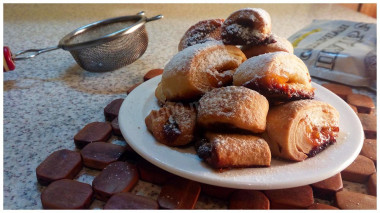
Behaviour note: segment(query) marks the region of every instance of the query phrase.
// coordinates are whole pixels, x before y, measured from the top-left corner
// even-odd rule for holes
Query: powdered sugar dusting
[[[236,68],[242,63],[244,55],[238,48],[227,47],[219,41],[220,42],[208,42],[191,46],[177,53],[164,68],[162,79],[164,81],[168,79],[175,81],[180,78],[185,79],[186,77],[185,83],[190,82],[191,86],[190,87],[196,88],[196,93],[204,93],[214,88],[223,86],[227,83],[231,83],[233,74]],[[171,88],[172,91],[179,91],[183,88]],[[240,57],[238,56],[239,52],[242,53]],[[225,69],[226,65],[228,69]]]
[[[234,85],[242,85],[248,81],[257,80],[264,77],[273,77],[271,78],[281,77],[284,79],[288,79],[288,83],[297,84],[302,84],[308,88],[312,88],[309,74],[306,65],[296,56],[292,54],[285,52],[273,52],[264,54],[254,57],[250,58],[240,65],[236,71],[234,75]]]
[[[230,18],[233,15],[238,14],[238,18],[248,18],[252,20],[256,20],[258,16],[259,17],[263,20],[261,20],[267,27],[271,22],[271,18],[268,12],[261,8],[245,8],[238,10],[232,14],[231,14]],[[227,18],[226,22],[230,20],[231,19]]]
[[[163,78],[171,74],[176,74],[172,72],[174,71],[172,70],[178,70],[175,72],[179,72],[185,70],[185,68],[189,66],[192,61],[191,59],[198,53],[205,49],[209,47],[211,45],[208,43],[203,43],[205,44],[200,44],[189,47],[179,52],[171,58],[171,60],[165,65],[163,74]]]
[[[234,75],[234,85],[238,85],[238,86],[242,85],[246,82],[251,80],[263,78],[266,74],[270,67],[270,63],[272,60],[273,54],[267,53],[269,54],[264,54],[254,57],[250,58],[241,64],[237,69]]]
[[[237,63],[238,63],[236,59],[232,58],[228,52],[225,48],[220,48],[205,57],[199,59],[197,64],[198,64],[197,70],[202,71],[204,71],[210,75],[217,79],[222,78],[227,76],[231,76],[232,78],[233,73],[230,71],[218,72],[217,67],[224,64],[225,62],[233,60]]]
[[[256,43],[259,41],[263,40],[268,37],[271,31],[271,19],[269,14],[265,10],[258,8],[244,8],[233,13],[227,18],[223,25],[222,35],[227,43],[229,35],[235,38],[238,38],[243,41],[247,45],[252,43]],[[240,24],[243,23],[248,23],[250,22],[253,24]]]
[[[211,114],[219,116],[227,117],[231,117],[236,116],[237,113],[241,111],[249,113],[251,110],[246,108],[246,104],[241,104],[247,101],[251,101],[258,93],[249,89],[242,87],[230,86],[226,87],[215,89],[207,93],[200,99],[198,109],[199,116],[203,116],[205,114]],[[248,115],[243,115],[248,121],[251,116]]]
[[[170,124],[171,123],[180,123],[180,127],[181,131],[183,129],[194,128],[195,124],[195,120],[196,114],[195,110],[189,107],[187,107],[180,103],[172,103],[170,102],[166,104],[166,107],[168,107],[169,112],[167,112],[171,114],[168,120]]]
[[[199,100],[198,111],[198,122],[204,125],[225,124],[254,132],[261,132],[265,130],[266,117],[269,108],[269,104],[266,98],[255,91],[244,87],[231,86],[215,89],[207,93]]]
[[[192,46],[199,43],[204,43],[208,41],[212,41],[221,40],[220,32],[221,30],[221,26],[223,22],[223,19],[212,19],[208,20],[204,20],[199,22],[188,29],[181,40],[180,45],[179,45],[181,50],[189,46]]]
[[[268,12],[261,8],[246,8],[249,9],[254,10],[258,15],[259,13],[259,17],[262,17],[263,24],[264,22],[268,28],[268,24],[272,23],[271,22],[271,18]]]
[[[213,142],[215,146],[217,146],[219,151],[231,153],[236,153],[242,156],[246,156],[247,155],[252,154],[251,150],[258,150],[262,148],[260,147],[267,146],[267,142],[263,139],[255,136],[247,135],[237,135],[219,134],[214,137],[213,138]]]
[[[263,38],[267,36],[263,36],[261,32],[257,30],[254,30],[244,26],[237,24],[232,24],[227,26],[226,25],[225,29],[227,32],[227,34],[233,35],[237,35],[244,40],[248,41],[247,42],[247,44],[250,44],[252,42],[251,38],[254,37],[259,38]]]
[[[177,72],[187,72],[191,66],[191,62],[192,64],[196,55],[212,47],[214,47],[218,45],[223,45],[222,42],[218,41],[211,41],[205,43],[193,45],[179,52],[175,55],[172,58],[166,65],[164,69],[163,76],[163,78],[178,74]]]
[[[289,52],[289,53],[293,53],[293,47],[292,45],[286,38],[280,37],[276,35],[272,34],[273,38],[276,42],[274,43],[268,44],[268,47],[275,47],[277,49],[281,50],[285,50]]]
[[[210,140],[211,144],[213,150],[216,150],[218,157],[223,161],[227,161],[229,165],[247,167],[245,166],[264,165],[268,166],[271,160],[271,156],[269,147],[265,140],[259,137],[251,135],[225,134],[211,134]]]

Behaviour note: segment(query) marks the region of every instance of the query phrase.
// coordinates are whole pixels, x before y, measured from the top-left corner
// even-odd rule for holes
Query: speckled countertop
[[[83,71],[75,62],[69,53],[61,50],[43,54],[32,60],[17,62],[15,71],[3,74],[4,92],[3,96],[4,102],[3,132],[4,138],[3,154],[4,166],[4,209],[41,209],[40,192],[42,188],[36,181],[35,169],[49,154],[58,149],[74,149],[73,136],[87,123],[95,121],[104,121],[103,108],[114,99],[126,97],[126,89],[136,83],[142,81],[142,77],[149,69],[160,68],[176,53],[179,40],[188,27],[200,20],[211,18],[225,18],[232,12],[243,7],[262,7],[270,13],[273,25],[272,31],[283,37],[288,37],[315,19],[342,19],[355,21],[376,22],[376,20],[337,5],[285,4],[246,5],[238,4],[155,4],[108,4],[104,5],[90,4],[53,4],[49,5],[37,4],[4,4],[4,45],[10,46],[14,52],[31,48],[55,46],[62,37],[76,28],[94,21],[112,17],[133,14],[144,10],[148,16],[163,14],[165,18],[159,21],[148,23],[149,45],[145,54],[133,64],[115,71],[106,73],[94,73]],[[133,191],[156,198],[160,190],[157,186],[140,181]],[[225,204],[205,198],[200,198],[196,208],[226,208]],[[81,181],[90,183],[96,174],[85,169],[76,177]],[[101,208],[103,203],[95,201],[90,208]],[[111,142],[121,144],[126,143],[112,137]]]

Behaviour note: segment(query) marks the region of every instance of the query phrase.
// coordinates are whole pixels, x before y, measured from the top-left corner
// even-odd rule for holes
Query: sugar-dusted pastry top
[[[187,48],[177,53],[168,63],[165,67],[162,77],[161,86],[162,94],[170,101],[183,101],[196,99],[211,89],[224,86],[232,83],[232,76],[235,70],[246,58],[240,49],[234,46],[224,45],[220,42],[208,42],[201,44],[197,44]]]
[[[188,106],[184,106],[183,104],[177,104],[169,102],[164,106],[157,111],[153,110],[151,112],[145,119],[145,121],[147,128],[159,142],[165,144],[169,146],[178,146],[185,145],[189,143],[193,140],[196,122],[196,114],[195,109]]]
[[[301,59],[294,55],[286,52],[272,52],[274,53],[269,53],[250,58],[238,67],[233,77],[233,84],[236,86],[244,86],[258,91],[269,99],[280,100],[293,100],[309,98],[313,98],[314,94],[314,89],[311,84],[311,78],[307,68]]]
[[[178,51],[180,51],[190,46],[192,46],[199,43],[204,43],[208,41],[220,41],[221,39],[221,27],[224,21],[224,19],[211,19],[207,20],[204,20],[200,21],[194,25],[191,26],[185,33],[181,39],[178,46]]]
[[[270,36],[271,30],[271,19],[269,14],[264,10],[260,8],[245,8],[236,11],[231,14],[225,21],[222,26],[222,39],[225,44],[242,45],[259,44],[263,42]]]
[[[286,38],[278,36],[274,34],[272,34],[270,38],[275,42],[271,43],[267,43],[256,45],[245,45],[241,47],[242,51],[243,51],[247,58],[249,58],[263,54],[273,52],[277,52],[281,51],[286,52],[293,54],[294,50],[292,45]]]
[[[269,147],[266,141],[259,137],[251,135],[232,134],[206,133],[204,143],[199,146],[197,150],[198,155],[205,159],[207,163],[208,163],[215,168],[238,167],[267,166],[269,166],[271,161],[271,155]]]
[[[205,127],[217,127],[218,125],[229,126],[246,130],[257,133],[265,131],[265,125],[269,104],[265,97],[261,95],[257,92],[244,87],[230,86],[226,87],[218,88],[206,93],[199,101],[197,123]]]

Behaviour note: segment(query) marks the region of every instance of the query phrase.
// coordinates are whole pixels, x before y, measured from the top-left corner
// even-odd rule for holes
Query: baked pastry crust
[[[197,122],[202,126],[211,129],[223,127],[235,128],[247,130],[255,133],[259,133],[265,131],[266,123],[266,118],[269,107],[269,104],[266,98],[255,91],[243,87],[229,86],[230,87],[217,88],[207,93],[199,100]]]
[[[222,26],[222,30],[221,34],[223,43],[233,45],[251,45],[264,43],[269,41],[266,41],[269,37],[271,33],[271,19],[269,14],[264,10],[260,8],[244,8],[246,9],[241,9],[234,12],[226,19]]]
[[[166,101],[166,98],[162,91],[162,85],[160,81],[155,91],[155,97],[157,98],[158,102],[160,105],[164,105]]]
[[[266,167],[270,166],[271,158],[271,153],[268,145],[266,141],[262,138],[255,136],[251,135],[229,134],[206,133],[203,142],[197,149],[197,154],[202,158],[210,165],[215,168],[219,169],[223,168],[242,167],[247,167],[262,166]]]
[[[180,51],[190,46],[201,43],[204,43],[208,41],[219,41],[222,39],[221,36],[221,27],[224,21],[224,19],[211,19],[207,20],[203,20],[190,27],[185,33],[181,39],[178,46],[178,51]]]
[[[294,53],[294,49],[292,44],[285,38],[272,34],[270,40],[271,38],[274,42],[273,43],[269,43],[256,45],[246,45],[241,47],[242,50],[248,59],[249,58],[263,54],[267,53],[283,51],[283,52],[287,52],[292,54]]]
[[[337,110],[329,104],[315,100],[300,100],[273,107],[269,110],[267,118],[267,127],[264,136],[270,147],[273,156],[277,156],[286,159],[296,161],[301,161],[316,154],[324,149],[330,144],[335,142],[339,129],[339,114]]]
[[[221,87],[232,83],[232,76],[238,66],[247,59],[240,49],[234,46],[224,45],[220,42],[206,42],[206,43],[194,45],[183,50],[176,54],[167,64],[164,69],[161,82],[162,88],[162,93],[168,101],[189,101],[196,100],[208,91],[214,88]]]
[[[179,146],[188,144],[193,141],[196,122],[196,110],[188,106],[185,106],[182,104],[167,102],[165,106],[161,108],[157,111],[156,110],[152,110],[149,115],[145,118],[145,122],[148,130],[150,131],[157,141],[166,145],[171,146]]]
[[[238,67],[233,77],[233,85],[238,86],[243,86],[257,91],[266,97],[270,101],[288,101],[302,99],[309,99],[314,97],[314,89],[311,84],[311,78],[307,68],[303,61],[294,55],[286,52],[272,52],[274,53],[269,53],[250,58]]]

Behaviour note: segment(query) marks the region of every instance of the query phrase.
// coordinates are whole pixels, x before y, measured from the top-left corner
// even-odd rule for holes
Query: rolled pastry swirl
[[[191,46],[177,53],[168,63],[164,69],[161,82],[161,91],[167,101],[187,101],[196,100],[208,91],[214,88],[225,86],[232,83],[232,76],[238,66],[247,59],[240,49],[234,46],[224,45],[220,42],[205,42],[207,43],[198,44]]]
[[[339,114],[337,110],[329,104],[315,100],[300,100],[273,107],[269,110],[267,118],[267,127],[264,136],[270,147],[272,155],[295,161],[301,161],[318,153],[328,146],[336,141],[336,138],[339,131]]]
[[[197,151],[198,155],[214,168],[242,167],[265,166],[270,166],[271,158],[271,153],[268,145],[266,141],[262,138],[255,136],[251,135],[229,134],[206,133],[205,138],[202,143],[197,147]]]

